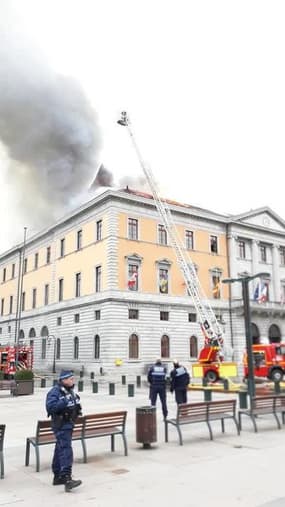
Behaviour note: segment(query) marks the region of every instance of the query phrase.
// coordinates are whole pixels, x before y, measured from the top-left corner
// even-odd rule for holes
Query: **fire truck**
[[[277,382],[282,380],[285,372],[285,343],[273,343],[269,344],[254,344],[252,348],[253,352],[254,372],[254,376],[267,378],[273,381]],[[243,358],[244,370],[244,375],[246,379],[248,375],[247,353],[245,353]]]
[[[33,363],[33,348],[29,346],[18,346],[4,345],[0,345],[0,370],[4,375],[5,378],[9,378],[13,377],[17,369],[32,369]]]
[[[237,376],[237,367],[235,363],[228,363],[223,361],[224,354],[223,350],[224,346],[223,333],[221,326],[214,313],[197,275],[195,266],[184,246],[176,227],[167,201],[160,198],[154,176],[149,166],[144,160],[139,150],[129,118],[126,112],[121,112],[121,118],[116,122],[127,129],[140,164],[151,190],[156,207],[175,253],[178,265],[183,275],[187,291],[193,302],[204,339],[204,346],[200,353],[197,365],[192,368],[192,376],[206,377],[210,381],[215,381],[224,376]]]

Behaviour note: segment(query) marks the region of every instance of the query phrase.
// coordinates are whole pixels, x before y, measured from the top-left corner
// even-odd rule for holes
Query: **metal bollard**
[[[113,383],[109,383],[109,395],[114,395],[115,393],[115,384]]]
[[[248,407],[247,395],[248,395],[247,391],[239,391],[239,408],[242,409],[247,409]]]
[[[94,378],[94,372],[91,372],[90,375],[90,379],[93,380]]]
[[[275,381],[274,384],[274,388],[275,394],[280,394],[281,392],[280,382],[279,381]]]
[[[94,382],[96,381],[92,382],[92,389],[93,393],[98,393],[98,382]]]
[[[128,397],[134,397],[134,384],[128,384]]]
[[[206,387],[208,384],[207,379],[204,377],[203,376],[202,383],[203,387]]]
[[[136,379],[136,385],[138,388],[141,387],[141,376],[137,376]]]
[[[121,379],[122,377],[122,385],[126,385],[126,375],[122,375]]]
[[[212,390],[210,389],[205,389],[204,392],[204,401],[212,401]]]
[[[46,379],[45,378],[41,378],[41,382],[40,387],[42,388],[46,387]]]
[[[83,380],[79,380],[78,383],[78,391],[81,392],[83,391],[83,387],[84,383]]]
[[[225,378],[224,380],[223,378],[223,382],[224,390],[229,390],[229,380]]]
[[[80,370],[79,374],[80,378],[83,378],[84,374],[84,371],[82,370]]]

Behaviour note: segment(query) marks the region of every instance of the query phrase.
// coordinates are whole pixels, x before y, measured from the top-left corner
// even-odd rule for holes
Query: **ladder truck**
[[[196,272],[195,267],[189,255],[186,251],[175,224],[169,207],[166,201],[160,198],[154,176],[150,167],[144,160],[136,142],[133,130],[127,112],[123,111],[120,118],[116,123],[127,128],[129,134],[140,164],[151,190],[156,207],[164,226],[176,255],[177,261],[183,275],[187,290],[193,302],[204,339],[204,345],[199,354],[198,363],[192,366],[192,376],[203,377],[210,381],[214,382],[223,376],[236,375],[236,368],[231,366],[234,363],[227,363],[223,362],[224,354],[224,346],[223,331],[207,299]]]

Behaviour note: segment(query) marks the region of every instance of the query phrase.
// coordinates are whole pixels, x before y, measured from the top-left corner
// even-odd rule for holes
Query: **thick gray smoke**
[[[89,187],[98,164],[98,157],[101,145],[101,137],[95,113],[84,94],[80,86],[75,80],[57,74],[49,67],[43,55],[32,46],[26,38],[12,31],[9,25],[9,33],[0,22],[0,140],[4,146],[7,157],[4,182],[13,190],[13,201],[18,203],[18,212],[25,217],[27,226],[38,228],[52,221],[68,208],[74,197]],[[3,175],[4,162],[1,167]]]

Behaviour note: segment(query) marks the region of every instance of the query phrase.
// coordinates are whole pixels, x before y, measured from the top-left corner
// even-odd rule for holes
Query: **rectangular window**
[[[28,263],[28,259],[26,257],[24,260],[23,271],[25,275],[27,272]]]
[[[75,297],[80,297],[81,293],[81,273],[77,273],[75,276],[76,279],[75,280],[76,285],[75,288]]]
[[[280,264],[283,266],[285,266],[285,247],[281,246],[280,249]]]
[[[49,303],[49,284],[45,284],[44,295],[44,305],[48,305]]]
[[[138,268],[137,264],[128,264],[128,290],[134,291],[138,291]]]
[[[101,311],[99,310],[95,310],[94,317],[95,315],[95,320],[100,320],[101,318]]]
[[[96,222],[96,241],[98,241],[102,240],[102,220],[100,220]]]
[[[133,240],[138,240],[138,221],[137,219],[129,218],[128,221],[128,239]]]
[[[10,296],[9,303],[9,314],[12,314],[13,312],[13,296]]]
[[[46,264],[49,264],[51,259],[51,247],[49,247],[51,246],[47,247],[46,252]]]
[[[164,225],[160,224],[158,226],[158,240],[159,244],[163,245],[167,245],[167,232],[164,227]]]
[[[163,321],[168,321],[169,319],[169,312],[167,311],[160,311],[160,320]]]
[[[6,268],[3,268],[3,276],[2,281],[5,282],[6,280]]]
[[[160,268],[159,271],[159,292],[163,294],[167,294],[169,289],[168,286],[168,269],[162,268]]]
[[[58,285],[58,299],[59,301],[63,301],[63,295],[64,285],[64,281],[62,277],[60,280],[59,278]]]
[[[35,253],[34,262],[34,269],[38,269],[38,264],[39,254],[37,253]]]
[[[12,275],[11,273],[12,280],[15,276],[15,263],[13,263],[12,266]]]
[[[11,326],[9,324],[8,329],[8,333],[11,333]]]
[[[37,289],[35,288],[33,288],[32,293],[32,307],[33,309],[36,308],[37,291]]]
[[[189,313],[188,316],[188,321],[191,322],[196,322],[197,320],[197,315],[194,313]]]
[[[62,317],[57,317],[57,326],[61,326],[62,324]]]
[[[221,298],[221,294],[220,285],[221,287],[220,279],[220,275],[216,274],[215,274],[213,275],[212,276],[212,290],[213,298],[215,299],[219,299]]]
[[[4,298],[2,298],[1,301],[1,316],[5,315],[4,314]]]
[[[246,258],[245,241],[239,240],[238,243],[238,256],[240,259],[244,259]]]
[[[60,257],[63,257],[65,254],[65,238],[62,238],[60,241]]]
[[[267,261],[267,247],[264,245],[260,245],[260,258],[261,262],[262,262],[266,263]]]
[[[25,305],[26,307],[25,302],[26,293],[24,292],[22,292],[22,311],[25,311]]]
[[[102,289],[101,284],[102,286],[102,268],[101,266],[97,266],[96,268],[95,277],[95,290],[96,292],[100,292]]]
[[[218,252],[218,240],[217,236],[211,235],[210,238],[210,249],[211,253],[213,253],[217,254]]]
[[[193,250],[194,246],[194,244],[193,231],[187,230],[186,229],[185,233],[186,249],[191,250]]]
[[[139,319],[139,310],[135,309],[129,309],[128,312],[129,316],[127,317],[130,319]]]
[[[78,230],[80,231],[77,231],[77,250],[80,250],[82,247],[82,230]]]
[[[75,323],[79,323],[80,321],[80,314],[74,314],[74,321]]]

